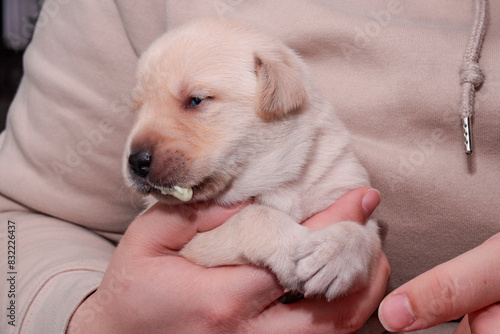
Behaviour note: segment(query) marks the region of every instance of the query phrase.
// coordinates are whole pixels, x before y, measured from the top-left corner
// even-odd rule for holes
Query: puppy
[[[139,60],[135,98],[138,112],[137,119],[129,138],[125,155],[124,171],[128,184],[141,193],[152,195],[155,200],[171,205],[208,202],[230,205],[253,198],[253,202],[216,229],[199,234],[180,251],[180,255],[198,264],[209,267],[222,265],[251,264],[270,268],[287,291],[297,291],[308,296],[322,296],[331,300],[367,283],[374,262],[381,246],[376,222],[370,221],[364,225],[348,221],[335,224],[313,233],[299,223],[325,209],[349,190],[369,185],[368,175],[353,153],[348,132],[328,102],[314,85],[303,61],[284,44],[260,32],[235,22],[204,19],[170,31],[153,43]]]

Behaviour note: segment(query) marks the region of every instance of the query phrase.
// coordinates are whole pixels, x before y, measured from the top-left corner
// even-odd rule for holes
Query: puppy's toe
[[[343,275],[336,272],[327,266],[325,266],[307,281],[303,284],[303,290],[306,297],[315,296],[320,296],[325,297],[328,301],[341,297],[347,293],[353,285],[353,281],[351,275]]]
[[[368,276],[372,252],[370,248],[360,245],[363,241],[363,227],[355,223],[349,222],[342,222],[309,234],[299,245],[295,253],[296,273],[305,296],[323,296],[330,300],[345,295],[354,284],[365,282]]]
[[[329,243],[318,243],[316,239],[310,244],[306,242],[301,245],[301,248],[315,249],[313,252],[309,252],[307,256],[303,257],[297,261],[297,265],[296,274],[302,284],[302,290],[306,297],[317,296],[323,296],[330,300],[335,298],[343,294],[350,288],[352,281],[350,277],[352,274],[337,254],[335,247],[327,247]]]

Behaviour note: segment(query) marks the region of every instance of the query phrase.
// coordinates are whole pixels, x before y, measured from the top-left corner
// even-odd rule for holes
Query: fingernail
[[[374,189],[369,189],[365,194],[362,199],[362,207],[365,212],[367,216],[371,215],[380,202],[380,193],[378,190]]]
[[[392,332],[404,329],[413,324],[416,319],[412,310],[410,302],[405,294],[397,294],[395,295],[391,295],[384,300],[380,306],[379,311],[379,318],[381,322],[385,329]]]

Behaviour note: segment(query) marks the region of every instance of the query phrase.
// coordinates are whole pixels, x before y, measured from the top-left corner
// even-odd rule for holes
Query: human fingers
[[[468,315],[468,322],[470,329],[470,333],[491,334],[497,333],[500,328],[500,303],[495,303],[484,308],[480,310],[474,312]]]
[[[500,279],[500,262],[496,256],[500,251],[500,234],[497,234],[478,247],[424,273],[397,289],[386,297],[379,308],[379,318],[386,329],[390,331],[412,331],[431,327],[441,323],[459,318],[464,315],[468,314],[500,301],[500,287],[497,283]]]
[[[174,207],[167,207],[157,203],[132,223],[119,246],[120,250],[120,256],[116,256],[115,262],[130,262],[131,257],[140,260],[139,266],[146,273],[149,269],[149,262],[154,261],[153,267],[168,270],[170,299],[186,300],[186,296],[177,295],[177,290],[182,294],[187,286],[196,296],[197,302],[201,305],[214,305],[210,312],[220,308],[224,310],[239,309],[242,315],[245,307],[250,311],[261,310],[271,302],[283,294],[283,289],[272,273],[267,270],[250,266],[230,266],[214,268],[207,268],[195,265],[181,257],[175,256],[163,256],[182,248],[196,233],[213,229],[224,222],[248,204],[247,202],[231,207],[225,207],[214,205],[202,204],[194,206]],[[144,256],[151,258],[147,264],[144,260]],[[176,268],[170,271],[166,268]]]
[[[474,312],[465,316],[462,320],[457,328],[455,329],[454,334],[493,334],[497,333],[500,326],[500,303],[495,303],[497,304],[490,305],[480,310]]]
[[[198,297],[200,305],[210,305],[209,313],[215,312],[218,323],[234,323],[236,319],[254,319],[281,296],[284,294],[283,288],[279,283],[273,273],[266,269],[249,265],[241,265],[237,266],[227,266],[212,268],[202,268],[200,274],[205,278],[197,280],[203,284],[202,290],[204,291]]]
[[[327,226],[333,222],[348,221],[352,221],[364,223],[376,208],[380,202],[380,193],[375,189],[369,187],[365,187],[352,190],[338,199],[335,203],[325,210],[313,216],[303,224],[312,230],[318,230]]]
[[[73,323],[82,332],[93,333],[90,328],[98,329],[97,333],[117,332],[160,333],[167,329],[173,333],[184,332],[211,332],[215,333],[230,332],[237,332],[240,327],[256,317],[274,300],[283,294],[283,290],[272,273],[264,269],[251,266],[227,266],[212,268],[198,266],[181,257],[173,255],[151,256],[138,255],[131,257],[127,255],[127,248],[121,243],[108,267],[100,286],[95,293],[91,295],[79,309]]]
[[[230,207],[226,207],[206,204],[179,206],[174,207],[162,205],[161,203],[157,203],[131,223],[124,236],[121,242],[130,246],[131,251],[138,251],[143,255],[149,255],[153,256],[178,251],[198,233],[212,229],[220,225],[229,219],[233,215],[243,208],[248,203],[244,203]]]
[[[197,233],[212,229],[220,225],[244,207],[247,203],[243,203],[230,207],[204,204],[188,206],[170,207],[157,203],[136,219],[129,227],[122,241],[126,243],[130,242],[136,245],[142,245],[142,250],[147,251],[152,255],[162,254],[181,249]],[[317,230],[328,225],[332,222],[349,220],[362,222],[366,220],[380,202],[380,195],[377,190],[367,187],[353,190],[343,196],[329,208],[312,217],[303,224],[313,230]]]
[[[304,299],[292,304],[274,304],[269,307],[259,317],[255,323],[252,332],[267,333],[350,333],[357,332],[377,308],[385,293],[390,275],[390,267],[386,256],[381,253],[376,271],[370,285],[348,296],[329,302],[324,299]]]
[[[305,225],[311,228],[319,229],[335,221],[352,220],[364,222],[380,202],[380,195],[378,191],[368,187],[354,190],[340,198],[336,203],[326,210],[316,215],[306,222]],[[263,305],[262,301],[270,303],[283,294],[282,288],[275,280],[271,281],[272,276],[264,278],[267,280],[267,284],[257,285],[250,289],[242,283],[235,287],[236,295],[240,294],[245,295],[247,300],[256,296],[263,296],[264,300],[257,299],[259,305]],[[385,292],[387,282],[387,278],[376,281],[378,284],[372,284],[370,287],[380,295],[375,298],[371,297],[368,299],[366,294],[363,295],[362,302],[371,302],[370,315],[378,305]],[[380,260],[384,263],[378,267],[377,277],[388,277],[390,269],[386,258],[383,253]],[[359,317],[362,313],[357,310],[353,313]],[[237,280],[241,283],[241,277]]]
[[[453,334],[471,334],[471,332],[468,320],[468,315],[467,315],[463,317],[456,329],[454,330]]]

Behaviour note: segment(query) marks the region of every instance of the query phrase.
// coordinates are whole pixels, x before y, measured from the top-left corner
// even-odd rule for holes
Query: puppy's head
[[[230,201],[242,200],[264,190],[266,179],[280,176],[268,175],[284,167],[282,158],[269,159],[270,151],[283,150],[281,141],[292,135],[289,123],[300,114],[308,96],[304,83],[304,67],[300,59],[290,50],[282,44],[245,26],[218,20],[203,20],[171,31],[156,41],[140,59],[134,96],[137,108],[137,119],[128,141],[125,155],[124,172],[129,184],[138,191],[151,194],[161,201],[170,204],[218,199],[231,192],[235,194]],[[235,188],[235,180],[251,174],[259,176],[247,192]],[[268,159],[273,166],[256,167],[252,160]]]

